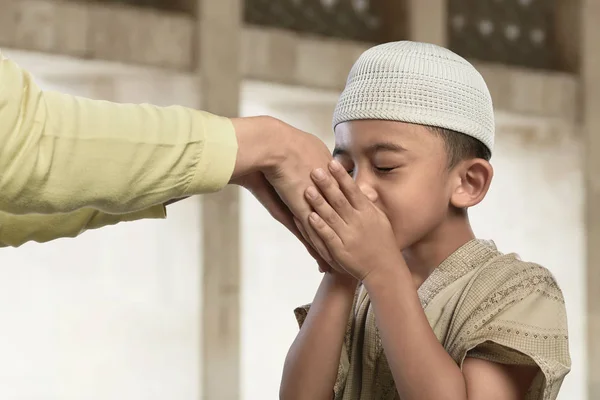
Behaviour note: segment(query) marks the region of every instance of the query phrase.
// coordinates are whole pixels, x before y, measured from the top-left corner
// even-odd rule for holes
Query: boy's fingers
[[[327,202],[344,221],[348,222],[354,214],[354,209],[344,194],[340,189],[338,182],[322,169],[318,169],[312,172],[311,176],[313,180],[323,194],[324,197]]]
[[[341,240],[334,230],[316,213],[312,213],[309,218],[310,223],[318,234],[328,247],[330,249],[339,248],[342,244]]]
[[[355,209],[359,209],[369,202],[356,183],[343,167],[337,160],[334,160],[329,163],[329,169],[339,185],[340,189],[343,193],[348,201]]]
[[[327,224],[334,230],[339,233],[344,226],[346,225],[344,221],[325,199],[318,191],[315,187],[309,187],[306,192],[306,197],[308,201],[312,207]]]
[[[329,263],[333,261],[333,259],[326,245],[320,237],[320,235],[316,232],[314,230],[309,222],[307,222],[308,226],[303,230],[308,237],[308,241],[321,258],[325,263]]]

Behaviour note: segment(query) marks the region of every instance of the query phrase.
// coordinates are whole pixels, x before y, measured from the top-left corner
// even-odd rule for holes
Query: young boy
[[[287,356],[280,393],[282,399],[407,400],[440,399],[555,400],[561,384],[570,367],[564,297],[549,271],[538,265],[521,261],[515,254],[501,254],[492,243],[475,239],[466,210],[484,200],[494,172],[489,162],[494,142],[494,116],[491,98],[485,82],[472,65],[447,49],[424,43],[398,42],[377,46],[365,52],[354,65],[334,115],[336,146],[329,171],[318,170],[313,173],[314,186],[305,193],[315,211],[309,219],[333,257],[334,272],[326,273],[311,306],[295,310],[301,329]]]

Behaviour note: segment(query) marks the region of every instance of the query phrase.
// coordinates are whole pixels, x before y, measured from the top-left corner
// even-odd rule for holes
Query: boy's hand
[[[346,271],[357,279],[362,281],[376,269],[385,268],[394,268],[404,263],[401,253],[397,246],[391,225],[386,215],[375,206],[362,192],[350,176],[337,161],[332,161],[328,166],[334,178],[322,170],[315,170],[312,174],[313,179],[323,195],[313,187],[307,189],[306,197],[316,212],[311,214],[309,219],[313,227],[327,246],[335,261]],[[334,179],[338,182],[339,186],[335,184]]]

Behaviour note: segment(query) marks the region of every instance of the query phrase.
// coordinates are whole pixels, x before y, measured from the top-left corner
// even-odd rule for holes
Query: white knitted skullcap
[[[450,50],[431,44],[406,41],[388,43],[376,46],[363,53],[351,70],[344,90],[339,99],[334,113],[333,124],[334,129],[339,124],[347,121],[371,119],[397,121],[450,129],[473,137],[481,141],[492,151],[494,143],[494,115],[492,101],[488,88],[482,76],[470,63]]]

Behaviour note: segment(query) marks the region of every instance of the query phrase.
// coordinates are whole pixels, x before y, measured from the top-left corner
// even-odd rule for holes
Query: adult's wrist
[[[281,121],[269,116],[259,116],[255,117],[235,118],[231,120],[234,126],[238,143],[238,150],[237,157],[232,179],[258,171],[263,171],[274,168],[281,164],[285,158],[286,151],[288,140],[286,136],[286,125]]]

